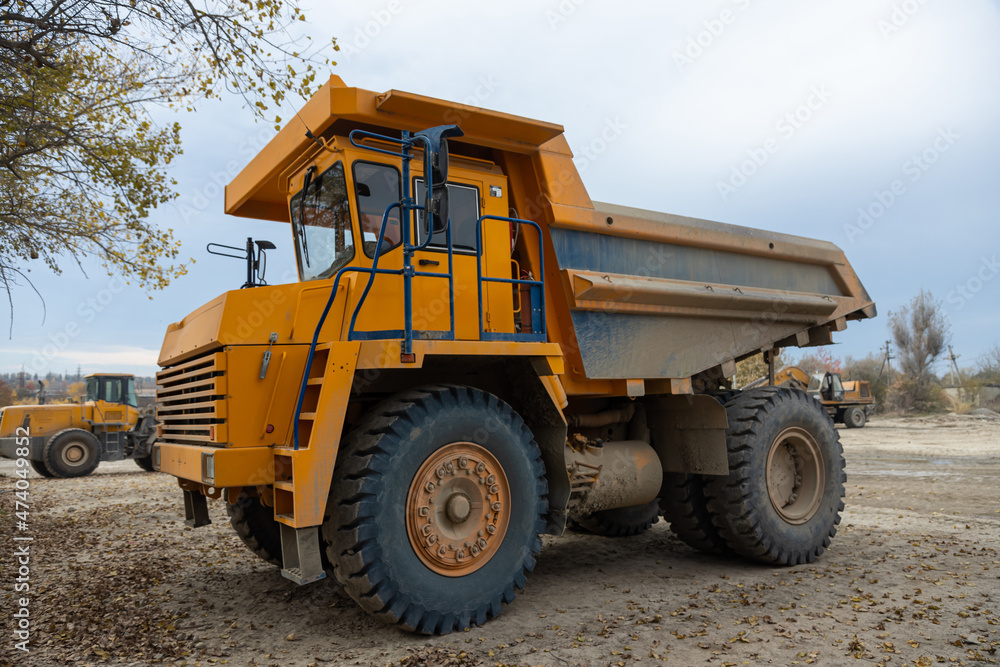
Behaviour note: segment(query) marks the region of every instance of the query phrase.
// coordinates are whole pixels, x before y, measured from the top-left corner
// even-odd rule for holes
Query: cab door
[[[480,336],[480,291],[477,261],[484,277],[511,278],[511,241],[509,224],[491,219],[483,222],[479,238],[476,233],[483,215],[506,216],[505,179],[497,174],[465,173],[453,166],[448,184],[450,228],[453,252],[456,339],[477,340]],[[447,279],[419,275],[414,281],[413,315],[414,329],[449,330],[449,296]],[[514,332],[512,287],[485,281],[482,285],[482,326],[485,331],[510,333]],[[448,275],[447,232],[439,231],[433,235],[426,249],[415,252],[414,261],[416,271]],[[414,187],[417,203],[423,205],[427,190],[422,179],[416,178]],[[421,215],[417,214],[416,244],[423,244],[427,233]]]

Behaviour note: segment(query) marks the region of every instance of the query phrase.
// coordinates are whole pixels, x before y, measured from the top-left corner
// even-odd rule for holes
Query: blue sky
[[[360,1],[306,5],[311,22],[301,27],[318,42],[336,35],[342,48],[333,71],[351,85],[381,91],[392,87],[563,124],[592,199],[829,240],[842,247],[879,307],[882,318],[854,324],[837,336],[836,356],[873,353],[888,337],[886,315],[926,288],[943,301],[961,364],[969,364],[1000,339],[1000,230],[995,222],[1000,205],[1000,10],[994,1],[845,0],[835,3],[745,0],[610,3],[591,0],[476,2]],[[0,340],[0,371],[60,372],[77,368],[152,374],[165,327],[225,290],[238,288],[244,277],[241,263],[205,254],[208,241],[241,245],[247,236],[269,239],[279,247],[268,256],[271,283],[293,279],[291,233],[287,226],[225,217],[221,185],[232,177],[226,163],[244,165],[274,132],[233,99],[199,104],[196,113],[180,114],[186,153],[171,166],[181,197],[152,215],[156,224],[173,229],[196,264],[166,290],[149,295],[112,279],[86,261],[86,277],[69,260],[61,277],[33,265],[30,276],[45,298],[47,315],[43,324],[40,301],[27,288],[16,291],[13,336]],[[5,311],[0,325],[5,333],[10,323]]]

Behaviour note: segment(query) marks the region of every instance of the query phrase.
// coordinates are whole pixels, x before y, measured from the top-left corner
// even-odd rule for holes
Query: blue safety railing
[[[447,278],[449,284],[450,328],[449,332],[439,331],[416,332],[418,337],[442,340],[455,340],[453,248],[450,224],[445,226],[448,261],[448,273],[423,272],[414,270],[412,259],[414,253],[427,247],[433,237],[433,212],[426,206],[417,204],[410,193],[410,162],[413,150],[418,144],[423,146],[425,160],[424,171],[427,188],[425,201],[429,201],[432,190],[432,148],[427,137],[403,132],[401,139],[355,129],[349,134],[352,146],[402,159],[402,198],[400,202],[389,205],[383,214],[371,268],[361,267],[343,267],[336,273],[328,299],[315,328],[308,352],[293,421],[293,446],[297,451],[300,446],[299,423],[319,336],[337,294],[342,276],[349,272],[370,274],[367,283],[352,314],[346,340],[363,340],[403,338],[401,355],[412,355],[413,330],[412,325],[412,278],[417,277]],[[358,315],[372,288],[376,274],[402,275],[404,283],[404,330],[355,332]],[[400,224],[402,235],[403,265],[402,269],[382,269],[378,268],[390,212],[397,207],[400,211]],[[414,211],[424,211],[428,231],[427,239],[413,246],[410,238]],[[401,146],[399,152],[360,143],[368,138]]]
[[[540,280],[531,280],[484,277],[482,267],[484,250],[482,241],[483,223],[488,220],[503,221],[509,224],[530,225],[536,229],[538,241],[539,274],[544,277],[544,265],[542,235],[540,226],[533,221],[492,215],[484,215],[477,221],[477,275],[480,340],[491,341],[542,342],[547,341],[545,323],[544,282]],[[492,283],[509,284],[517,286],[525,285],[529,286],[532,331],[527,333],[486,332],[484,325],[483,285],[488,282]]]

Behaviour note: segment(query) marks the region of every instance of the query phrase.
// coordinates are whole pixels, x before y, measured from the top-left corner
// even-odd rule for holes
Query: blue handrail
[[[544,278],[544,252],[542,231],[539,225],[533,221],[492,215],[484,215],[477,221],[477,273],[479,320],[479,332],[481,340],[546,341]],[[534,227],[538,235],[539,251],[539,273],[543,278],[539,280],[530,280],[484,277],[482,271],[482,258],[484,250],[482,241],[483,223],[488,220],[504,221],[509,224],[528,225]],[[530,286],[532,311],[539,310],[539,317],[532,317],[532,332],[528,334],[504,334],[485,331],[483,321],[483,284],[487,282]]]

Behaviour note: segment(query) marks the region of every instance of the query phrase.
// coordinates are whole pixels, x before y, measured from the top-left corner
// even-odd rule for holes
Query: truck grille
[[[157,418],[160,423],[159,441],[180,444],[225,445],[228,441],[228,428],[226,423],[227,393],[226,362],[225,352],[215,352],[162,370],[157,373]]]

